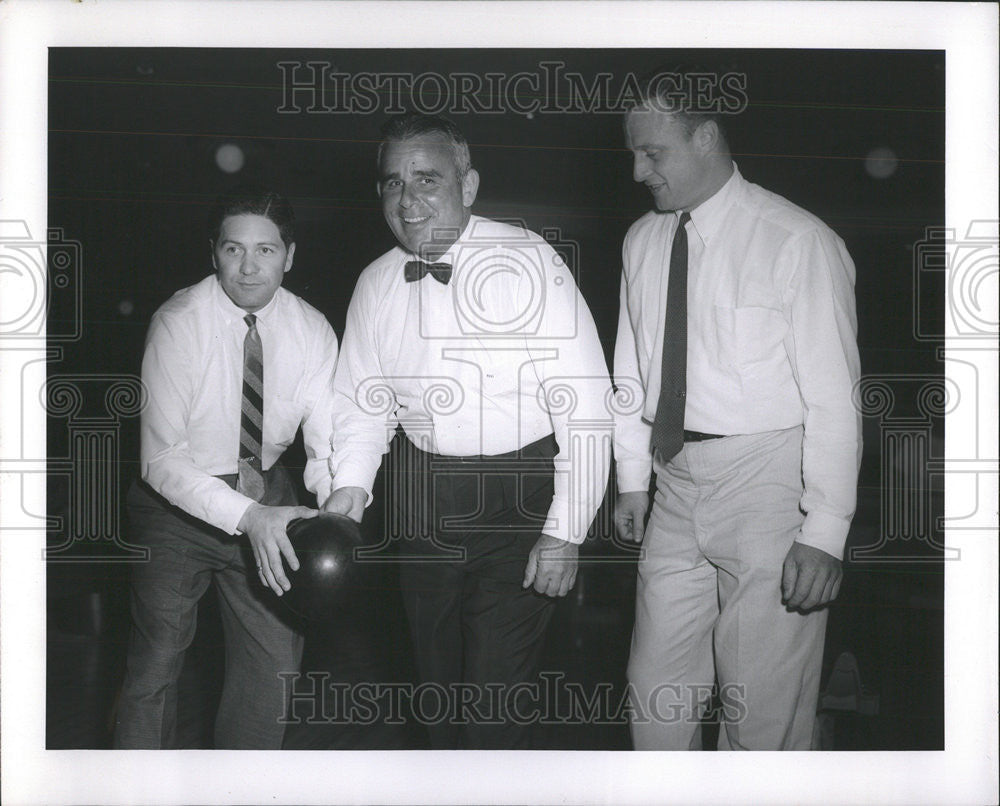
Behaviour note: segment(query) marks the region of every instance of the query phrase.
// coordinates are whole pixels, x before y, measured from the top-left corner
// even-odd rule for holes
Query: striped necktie
[[[690,220],[690,213],[684,212],[680,217],[674,236],[670,256],[667,301],[661,371],[661,386],[658,405],[652,430],[652,446],[660,452],[661,461],[666,462],[673,458],[684,445],[684,421],[686,396],[688,243],[685,224]]]
[[[261,455],[262,451],[263,404],[263,352],[254,314],[248,314],[243,318],[249,328],[244,340],[244,361],[242,395],[238,487],[240,492],[258,502],[264,498],[264,484]]]

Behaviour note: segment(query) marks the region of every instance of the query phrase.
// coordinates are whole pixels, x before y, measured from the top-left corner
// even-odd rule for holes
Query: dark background
[[[911,416],[926,439],[916,462],[886,458],[885,419],[867,416],[858,512],[848,546],[877,547],[848,561],[842,597],[831,609],[825,669],[845,650],[856,656],[866,694],[880,698],[877,715],[833,708],[836,747],[860,749],[930,749],[943,747],[943,573],[938,550],[941,495],[925,464],[930,452],[940,456],[943,420],[921,414],[917,391],[901,377],[940,378],[939,342],[914,335],[942,332],[944,287],[932,274],[914,272],[914,256],[929,227],[944,226],[944,56],[941,52],[798,50],[291,50],[87,48],[49,50],[49,225],[63,241],[77,242],[76,277],[50,307],[51,376],[104,376],[75,417],[104,417],[102,391],[115,377],[139,374],[145,330],[152,313],[174,292],[212,271],[203,217],[216,194],[251,179],[269,184],[290,198],[298,215],[296,262],[284,285],[324,312],[340,337],[349,298],[360,269],[393,245],[375,196],[375,151],[383,114],[281,113],[284,77],[276,63],[320,61],[342,72],[538,73],[542,61],[559,61],[585,77],[607,71],[616,90],[626,75],[689,60],[747,73],[749,108],[728,126],[733,153],[744,176],[817,214],[844,239],[855,263],[862,372],[891,378],[898,416]],[[475,213],[522,220],[534,231],[551,230],[578,255],[577,275],[610,359],[616,326],[621,243],[628,226],[649,208],[648,193],[631,180],[631,155],[624,149],[620,114],[538,113],[531,117],[511,111],[498,114],[449,114],[464,131],[482,179]],[[60,546],[49,571],[48,747],[105,747],[127,632],[126,564],[126,551],[104,539],[84,540],[86,516],[69,505],[80,467],[50,475],[51,546]],[[587,545],[578,590],[560,605],[547,666],[586,683],[622,683],[632,616],[634,556],[598,534]],[[217,685],[218,638],[207,596],[205,618],[187,670],[191,746],[205,746],[205,722]],[[627,748],[627,730],[613,726],[562,726],[548,731],[547,747]],[[389,646],[391,673],[404,679],[411,672],[405,638],[389,587],[380,598],[379,645]],[[117,471],[108,485],[123,492],[137,473],[138,417],[123,417],[115,428]],[[74,424],[53,413],[48,434],[50,461],[72,465]],[[864,157],[875,147],[890,147],[900,159],[893,175],[878,179],[867,172]],[[230,175],[216,167],[215,152],[222,143],[237,143],[247,156],[241,172]],[[109,495],[111,514],[127,543],[125,515]],[[898,504],[916,513],[901,526],[891,509]],[[374,507],[365,527],[377,535],[381,525]],[[606,508],[595,531],[609,523]]]

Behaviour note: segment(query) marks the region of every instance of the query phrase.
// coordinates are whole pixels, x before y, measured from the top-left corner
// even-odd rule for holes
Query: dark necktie
[[[248,314],[243,318],[249,328],[244,340],[244,356],[238,484],[237,490],[258,502],[262,500],[264,493],[264,484],[261,455],[262,450],[263,402],[263,356],[261,340],[256,327],[256,318],[254,314]]]
[[[652,446],[660,452],[661,461],[667,462],[680,451],[684,443],[684,422],[686,395],[688,245],[685,225],[690,219],[689,213],[684,212],[680,217],[673,240],[670,259],[661,374],[661,386],[658,405],[652,430]]]
[[[452,271],[452,266],[447,263],[428,263],[418,260],[406,262],[404,276],[406,282],[413,282],[418,281],[428,274],[430,274],[439,282],[443,284],[448,284]]]

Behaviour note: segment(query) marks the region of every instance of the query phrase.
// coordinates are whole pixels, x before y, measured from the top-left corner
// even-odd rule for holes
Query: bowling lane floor
[[[574,593],[557,604],[542,667],[559,699],[550,710],[556,715],[534,729],[538,749],[630,749],[628,730],[620,708],[625,688],[624,672],[630,640],[635,563],[609,565],[597,562],[584,566]],[[128,631],[127,584],[116,575],[93,580],[100,590],[55,597],[50,601],[47,634],[46,733],[48,749],[101,749],[110,747],[116,699],[123,676]],[[397,591],[388,590],[366,620],[308,629],[302,672],[318,680],[347,685],[368,682],[399,684],[415,680],[407,630]],[[179,693],[178,744],[185,749],[212,748],[212,718],[221,692],[224,646],[216,599],[211,588],[200,604],[198,631],[183,665]],[[285,741],[290,749],[423,749],[427,744],[421,728],[407,710],[404,726],[348,725],[322,719],[290,726]],[[314,704],[299,690],[293,715],[329,713],[329,698],[308,678],[304,678],[306,688],[317,692]],[[600,712],[588,718],[569,713],[582,702],[596,701]],[[572,703],[573,691],[581,692]]]
[[[941,749],[943,745],[943,578],[939,562],[849,566],[839,601],[831,610],[824,666],[824,685],[829,685],[830,671],[840,653],[850,652],[857,661],[859,690],[828,699],[826,747],[846,750]],[[534,744],[540,749],[583,750],[628,750],[630,745],[625,712],[621,709],[632,620],[635,563],[598,556],[583,565],[575,592],[556,606],[542,669],[556,681],[556,718],[536,727]],[[115,700],[122,678],[128,627],[126,585],[119,571],[91,568],[67,582],[65,570],[50,569],[46,688],[46,742],[49,749],[98,749],[110,747]],[[370,624],[312,632],[308,637],[303,670],[331,681],[405,682],[414,680],[405,623],[393,592],[388,590]],[[212,720],[222,683],[223,642],[214,594],[210,591],[202,603],[198,633],[185,661],[180,684],[179,743],[186,748],[211,748]],[[420,726],[411,719],[401,726],[323,724],[290,728],[288,742],[294,749],[418,749],[426,746]],[[296,707],[312,708],[301,696]],[[712,728],[705,734],[711,747]]]

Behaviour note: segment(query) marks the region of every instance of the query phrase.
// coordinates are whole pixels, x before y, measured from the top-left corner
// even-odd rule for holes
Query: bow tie
[[[443,284],[448,284],[452,271],[452,266],[447,263],[428,263],[418,260],[406,262],[404,276],[406,282],[413,282],[418,281],[428,274],[432,275],[434,279]]]

